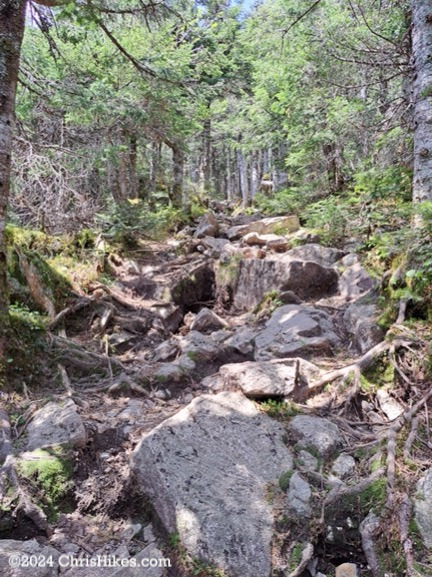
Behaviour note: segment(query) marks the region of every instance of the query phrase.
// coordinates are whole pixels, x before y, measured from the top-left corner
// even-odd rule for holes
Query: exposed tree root
[[[305,394],[309,396],[326,385],[340,378],[348,379],[350,375],[353,374],[355,378],[363,371],[369,368],[374,362],[378,358],[383,354],[393,351],[412,343],[399,339],[391,341],[383,341],[372,348],[355,362],[347,366],[326,373],[317,381],[309,385],[304,391]]]
[[[81,310],[89,306],[95,302],[96,298],[94,297],[83,297],[78,300],[75,304],[65,308],[55,316],[47,328],[51,331],[55,329],[63,322],[65,318],[76,313]]]
[[[289,573],[288,577],[299,577],[302,575],[308,564],[311,560],[313,556],[314,552],[314,547],[311,543],[307,543],[306,547],[303,549],[300,562],[296,569]]]
[[[375,549],[376,535],[380,525],[379,519],[371,512],[360,525],[360,531],[363,549],[371,572],[372,572],[373,577],[382,577],[379,560]]]

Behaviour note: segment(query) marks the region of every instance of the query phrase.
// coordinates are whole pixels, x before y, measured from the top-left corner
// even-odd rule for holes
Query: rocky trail
[[[62,376],[62,386],[46,395],[27,400],[18,420],[2,409],[0,416],[1,495],[0,528],[0,572],[2,576],[129,577],[219,576],[238,577],[326,577],[432,575],[432,475],[427,404],[432,394],[418,361],[425,353],[425,340],[403,323],[404,308],[386,335],[379,325],[379,282],[368,274],[351,246],[345,249],[322,246],[318,237],[300,228],[297,217],[228,216],[217,204],[199,223],[163,243],[148,242],[128,258],[112,257],[110,263],[117,280],[110,285],[96,284],[61,313],[51,315],[50,346]],[[10,554],[53,556],[53,566],[11,568],[7,561]],[[100,554],[125,560],[125,566],[92,567],[85,561]],[[82,566],[59,566],[64,556],[82,560]],[[156,566],[140,565],[143,559],[170,560]],[[407,474],[411,484],[401,484],[401,471]]]

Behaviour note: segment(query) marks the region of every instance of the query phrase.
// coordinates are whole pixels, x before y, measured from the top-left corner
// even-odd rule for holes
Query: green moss
[[[388,385],[393,384],[394,380],[394,367],[387,361],[385,357],[381,357],[366,371],[360,375],[360,386],[364,392],[374,392],[378,388]]]
[[[293,470],[292,470],[284,472],[279,479],[279,486],[282,491],[285,492],[288,490],[289,486],[290,480],[294,472]]]
[[[289,569],[290,572],[294,571],[299,565],[301,561],[302,557],[303,548],[302,544],[298,543],[295,543],[292,547],[290,552],[289,555],[289,559],[288,563]]]
[[[377,479],[368,487],[362,492],[358,496],[359,500],[359,504],[362,510],[366,512],[373,510],[379,511],[384,505],[386,501],[387,495],[387,484],[386,479]]]
[[[215,272],[217,284],[223,286],[228,286],[232,284],[236,281],[238,274],[239,267],[239,263],[242,259],[242,254],[234,254],[230,259],[225,262],[218,262],[215,268]]]
[[[26,479],[33,486],[33,490],[47,516],[50,521],[55,521],[65,505],[65,500],[71,488],[71,478],[73,470],[72,464],[65,456],[63,450],[59,449],[50,449],[44,450],[40,449],[35,451],[19,461],[17,465],[20,476]]]
[[[261,408],[271,417],[274,418],[287,419],[299,414],[299,410],[294,403],[285,401],[280,401],[273,399],[269,399],[260,403]]]

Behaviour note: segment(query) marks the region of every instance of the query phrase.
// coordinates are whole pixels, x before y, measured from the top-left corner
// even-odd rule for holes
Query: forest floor
[[[159,242],[147,241],[125,255],[109,255],[110,280],[90,282],[83,291],[75,293],[60,312],[56,310],[35,270],[24,264],[26,280],[35,302],[43,302],[50,316],[45,351],[37,362],[45,362],[52,379],[46,387],[24,388],[22,392],[2,393],[3,404],[11,424],[11,434],[15,447],[25,446],[29,426],[35,413],[49,400],[59,403],[72,398],[86,431],[86,446],[66,449],[72,468],[63,496],[53,504],[37,476],[20,478],[23,490],[36,504],[37,512],[31,516],[25,506],[0,521],[1,538],[25,540],[34,538],[65,551],[71,543],[89,554],[137,553],[148,544],[143,533],[134,535],[133,526],[152,522],[160,547],[177,562],[168,575],[219,575],[212,569],[187,565],[177,544],[172,542],[155,515],[151,502],[145,505],[130,476],[130,455],[144,435],[191,403],[193,399],[220,386],[219,369],[223,365],[254,361],[254,351],[243,331],[248,328],[256,337],[281,306],[313,307],[330,318],[339,344],[332,344],[333,335],[311,333],[304,338],[319,339],[295,354],[321,367],[320,376],[288,395],[265,393],[255,396],[261,410],[283,423],[295,412],[327,418],[337,425],[345,441],[344,453],[354,456],[358,464],[355,474],[345,486],[345,505],[321,488],[321,511],[315,511],[315,567],[299,562],[298,572],[289,575],[315,577],[319,571],[333,575],[334,567],[343,562],[354,562],[363,576],[380,574],[384,553],[387,574],[396,577],[404,571],[416,576],[416,563],[426,563],[423,575],[427,575],[429,561],[415,526],[410,534],[411,504],[405,513],[401,505],[413,495],[415,480],[431,465],[428,409],[430,396],[424,365],[417,360],[428,355],[428,332],[426,326],[404,324],[403,313],[384,338],[371,343],[369,350],[359,350],[344,327],[344,315],[351,300],[339,294],[307,297],[282,303],[275,291],[267,291],[258,305],[249,310],[234,310],[231,280],[222,284],[216,279],[224,251],[203,245],[203,241],[186,234]],[[341,510],[334,523],[346,523],[346,507],[355,507],[363,518],[372,510],[380,508],[381,521],[389,531],[375,543],[363,531],[342,542],[326,540],[328,524],[326,505]],[[232,242],[231,262],[241,259],[266,260],[257,247],[247,246],[241,240]],[[193,324],[202,309],[215,312],[220,327],[202,327],[203,340],[196,344]],[[377,396],[380,387],[388,391],[389,382],[393,385],[387,400],[396,410],[396,416],[391,416]],[[249,220],[220,216],[222,222],[231,227]],[[225,347],[226,336],[241,337],[238,345]],[[68,577],[90,574],[76,571],[65,572]],[[322,470],[314,475],[325,484]]]

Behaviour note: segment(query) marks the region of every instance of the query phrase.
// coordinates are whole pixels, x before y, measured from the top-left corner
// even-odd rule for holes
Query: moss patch
[[[61,449],[50,449],[44,450],[40,449],[33,452],[25,454],[25,457],[19,461],[17,467],[20,475],[30,486],[30,491],[39,501],[42,508],[51,522],[56,520],[60,512],[69,510],[68,504],[70,501],[69,497],[72,486],[71,478],[73,471],[72,464]]]

